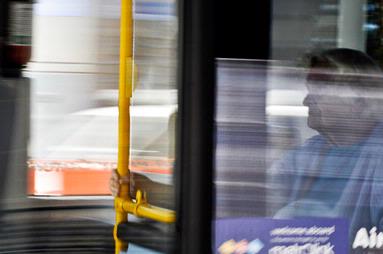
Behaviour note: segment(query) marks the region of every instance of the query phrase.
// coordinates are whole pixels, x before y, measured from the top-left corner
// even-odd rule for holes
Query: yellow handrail
[[[120,36],[120,66],[119,89],[119,109],[118,144],[118,160],[117,169],[120,176],[129,176],[129,158],[130,136],[130,114],[129,112],[130,100],[132,92],[132,57],[133,39],[132,4],[132,0],[121,0]],[[118,239],[117,234],[117,228],[120,223],[127,221],[127,212],[116,207],[116,223],[114,227],[115,250],[115,254],[119,254],[121,251],[125,251],[128,247],[126,243]],[[126,199],[130,199],[129,194],[129,185],[122,185],[119,194],[119,198]]]
[[[129,176],[130,136],[130,114],[129,110],[133,87],[134,80],[133,75],[133,37],[132,0],[121,0],[120,42],[120,67],[119,90],[119,123],[118,140],[118,174],[121,176]],[[122,241],[117,236],[117,229],[119,224],[127,221],[127,215],[128,213],[166,223],[171,223],[175,221],[175,212],[173,211],[153,206],[147,203],[145,197],[139,189],[137,192],[135,200],[132,200],[129,195],[130,192],[128,184],[123,184],[120,189],[119,196],[115,198],[116,223],[114,227],[115,250],[115,254],[119,253],[127,250],[128,245]]]

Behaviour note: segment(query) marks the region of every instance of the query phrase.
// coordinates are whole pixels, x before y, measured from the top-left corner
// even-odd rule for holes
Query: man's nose
[[[315,97],[311,94],[307,94],[303,101],[303,105],[305,106],[309,106],[315,103],[315,101],[313,97]]]

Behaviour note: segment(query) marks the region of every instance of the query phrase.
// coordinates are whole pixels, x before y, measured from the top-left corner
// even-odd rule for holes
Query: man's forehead
[[[345,85],[341,83],[331,82],[306,82],[306,85],[308,93],[314,95],[324,95],[333,97],[350,98],[358,98],[379,99],[383,99],[383,89],[375,86],[351,85]]]
[[[331,86],[335,87],[339,87],[339,89],[346,89],[346,87],[352,88],[355,91],[365,90],[366,89],[383,90],[383,81],[382,76],[365,74],[353,73],[344,73],[327,69],[315,69],[307,72],[306,81],[306,85],[316,86],[326,88]]]
[[[327,68],[312,68],[307,71],[306,80],[316,80],[320,81],[321,80],[325,81],[340,80],[343,78],[350,76],[350,74],[343,73],[339,71],[333,69]]]
[[[359,90],[363,89],[359,79],[355,75],[351,74],[346,74],[336,70],[328,68],[314,68],[307,71],[306,81],[306,85],[309,91],[321,91],[329,94],[336,93],[345,93],[348,95],[346,96],[355,94],[355,92],[359,93]]]

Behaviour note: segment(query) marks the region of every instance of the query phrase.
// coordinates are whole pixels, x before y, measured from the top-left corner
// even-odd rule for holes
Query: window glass
[[[31,138],[29,148],[29,174],[28,193],[35,196],[58,195],[109,195],[108,181],[111,170],[117,166],[118,90],[120,14],[120,1],[110,1],[103,3],[89,0],[73,2],[53,1],[39,1],[35,4],[33,35],[34,44],[32,60],[24,74],[33,80],[31,88]],[[175,1],[150,1],[140,0],[134,2],[134,90],[131,109],[131,170],[162,184],[171,185],[175,151],[175,119],[177,111],[176,71],[177,45],[177,23]],[[65,184],[50,184],[52,177],[60,182],[65,180]],[[80,181],[84,176],[89,181]]]

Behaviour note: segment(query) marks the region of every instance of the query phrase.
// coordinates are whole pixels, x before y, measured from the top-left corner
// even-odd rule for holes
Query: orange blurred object
[[[111,171],[117,167],[117,163],[108,161],[72,160],[28,160],[28,195],[46,196],[95,195],[110,195],[109,182]],[[148,173],[163,174],[167,175],[172,174],[174,160],[164,159],[145,160],[145,159],[131,160],[131,171],[139,173]]]

